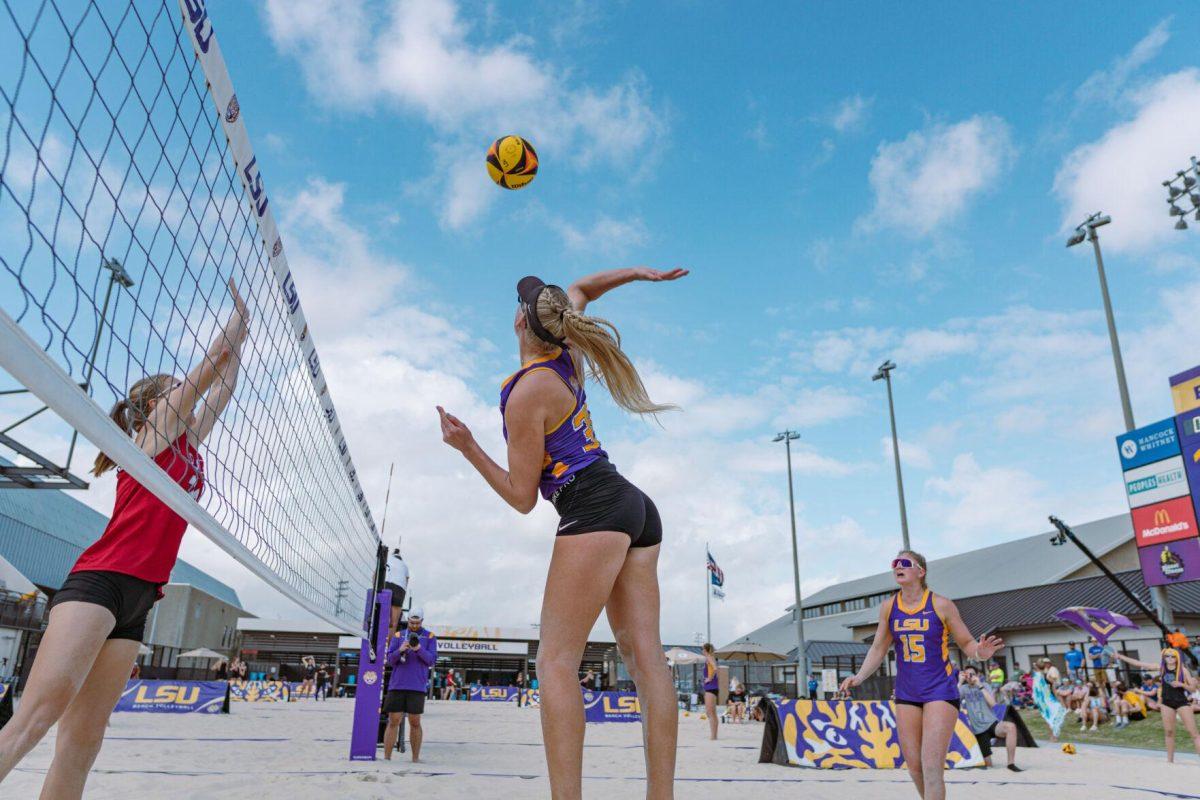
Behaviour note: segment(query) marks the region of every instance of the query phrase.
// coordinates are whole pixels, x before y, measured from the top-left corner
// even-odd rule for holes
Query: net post
[[[368,591],[367,603],[364,612],[364,625],[371,628],[361,643],[350,752],[350,761],[374,761],[377,757],[380,712],[383,688],[382,684],[388,632],[388,625],[370,625],[370,619],[380,620],[390,613],[391,590],[378,591]]]

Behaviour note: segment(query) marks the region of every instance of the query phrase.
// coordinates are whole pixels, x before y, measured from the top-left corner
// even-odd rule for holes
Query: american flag
[[[711,575],[711,585],[721,588],[724,584],[724,573],[717,564],[711,553],[706,551],[707,559],[707,568]]]

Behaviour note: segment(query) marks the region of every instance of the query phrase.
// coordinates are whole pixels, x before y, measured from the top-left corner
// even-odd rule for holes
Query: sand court
[[[423,764],[412,765],[407,755],[397,753],[392,762],[354,762],[347,761],[352,704],[348,699],[317,703],[235,705],[230,715],[114,714],[111,730],[86,789],[86,798],[191,798],[231,793],[260,800],[307,800],[311,798],[387,798],[418,795],[425,800],[448,798],[547,798],[549,793],[537,711],[500,704],[430,702],[427,707]],[[948,774],[949,797],[982,800],[1009,798],[1200,798],[1200,760],[1189,754],[1170,769],[1161,756],[1082,746],[1074,757],[1048,747],[1018,750],[1018,760],[1028,771],[1016,774],[1003,769],[965,770]],[[722,725],[722,739],[708,742],[705,723],[695,714],[680,719],[677,798],[743,798],[754,792],[819,799],[916,797],[901,771],[819,771],[757,764],[762,726]],[[610,723],[588,725],[584,765],[585,795],[608,798],[641,798],[645,789],[640,725]],[[4,784],[6,798],[36,797],[53,751],[53,730]]]

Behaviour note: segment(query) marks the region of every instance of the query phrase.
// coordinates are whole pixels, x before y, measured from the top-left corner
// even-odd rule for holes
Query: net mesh
[[[296,590],[309,606],[352,622],[359,620],[375,566],[377,537],[334,418],[314,354],[295,331],[296,294],[278,280],[269,263],[280,247],[277,239],[268,253],[259,224],[267,198],[246,192],[176,0],[89,2],[0,0],[0,306],[106,409],[144,376],[165,373],[182,380],[206,355],[233,309],[226,281],[234,279],[249,308],[249,333],[242,350],[241,374],[231,402],[200,449],[206,464],[206,490],[198,502],[281,581]]]

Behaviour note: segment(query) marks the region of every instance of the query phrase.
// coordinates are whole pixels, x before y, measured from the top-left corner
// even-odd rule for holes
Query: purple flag
[[[1097,639],[1100,644],[1107,644],[1109,638],[1118,628],[1128,628],[1135,629],[1139,627],[1123,615],[1101,608],[1079,607],[1069,607],[1056,612],[1055,617],[1076,626]]]

